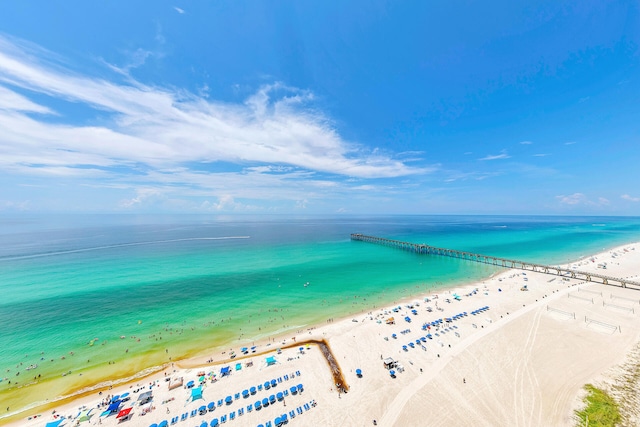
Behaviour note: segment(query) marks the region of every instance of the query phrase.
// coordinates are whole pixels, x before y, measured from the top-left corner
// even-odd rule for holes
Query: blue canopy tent
[[[270,366],[275,364],[276,362],[276,360],[274,356],[269,356],[271,357],[267,357],[266,360],[267,366]]]
[[[229,366],[225,366],[221,368],[221,376],[223,377],[231,374],[231,370]]]
[[[116,401],[116,402],[111,403],[107,409],[107,412],[111,413],[118,412],[121,403],[120,401]]]
[[[199,399],[203,399],[202,391],[202,387],[199,387],[191,389],[191,394],[188,400],[194,401]]]

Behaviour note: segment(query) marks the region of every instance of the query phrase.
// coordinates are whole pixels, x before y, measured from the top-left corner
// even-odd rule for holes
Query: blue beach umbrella
[[[200,426],[201,427],[208,427],[208,423],[205,421],[203,421]]]
[[[218,418],[214,418],[210,423],[210,427],[217,427],[219,424]]]
[[[168,426],[168,422],[167,420],[163,420],[158,426],[159,427],[166,427]]]
[[[269,406],[269,399],[267,398],[263,398],[262,401],[262,406],[265,407]]]

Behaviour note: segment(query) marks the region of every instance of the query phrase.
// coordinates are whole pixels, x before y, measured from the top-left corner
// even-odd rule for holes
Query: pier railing
[[[640,283],[630,280],[600,274],[592,272],[586,272],[558,266],[551,266],[504,258],[484,255],[475,253],[431,246],[430,245],[414,243],[355,233],[350,235],[352,240],[378,244],[413,252],[420,254],[444,256],[482,263],[507,268],[536,272],[580,280],[633,289],[640,290]]]

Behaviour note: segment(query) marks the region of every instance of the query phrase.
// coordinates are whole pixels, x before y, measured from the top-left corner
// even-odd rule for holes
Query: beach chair
[[[308,403],[305,403],[303,406],[304,410],[307,411],[311,408],[310,407]]]
[[[193,409],[191,412],[190,416],[193,417],[195,417],[196,416],[198,411],[196,410],[198,409]]]
[[[270,420],[265,423],[265,427],[272,427],[272,424]]]
[[[222,406],[224,401],[222,400],[224,399],[219,399],[218,402],[217,406],[220,407]]]
[[[239,408],[237,412],[238,412],[238,416],[242,416],[244,413],[244,408]]]
[[[178,422],[179,418],[180,417],[175,416],[177,417],[173,417],[171,421],[171,425],[175,425]]]
[[[235,418],[235,411],[232,411],[229,415],[229,419],[232,420],[236,419]]]
[[[287,381],[288,381],[289,377],[289,376],[285,374],[284,376],[284,380]]]
[[[289,410],[289,415],[292,419],[295,418],[296,415],[294,411],[292,409],[290,412]]]
[[[221,424],[222,423],[225,423],[227,419],[227,415],[222,415],[220,419]]]
[[[296,408],[296,412],[300,415],[304,414],[303,413],[303,411],[301,407],[300,406]]]
[[[187,414],[186,412],[182,414],[181,417],[181,421],[185,421],[188,417],[188,412]]]
[[[251,412],[253,408],[253,405],[251,404],[247,405],[246,408],[247,412]]]
[[[277,380],[278,383],[282,383],[283,379],[282,381],[282,377],[278,377]]]
[[[283,392],[283,394],[286,398],[289,394],[289,392],[286,388]]]
[[[235,393],[234,398],[236,400],[238,400],[240,397],[240,393]]]
[[[297,370],[295,374],[297,375],[295,376],[300,376],[301,374],[299,370],[298,371]]]
[[[262,384],[260,384],[258,386],[257,385],[258,391],[262,391]]]

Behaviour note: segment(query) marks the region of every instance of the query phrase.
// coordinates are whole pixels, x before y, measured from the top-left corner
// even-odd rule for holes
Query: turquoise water
[[[65,372],[108,366],[110,362],[159,353],[177,359],[215,345],[229,345],[236,342],[249,343],[280,331],[294,330],[335,317],[370,309],[407,296],[486,277],[497,271],[490,266],[441,257],[418,255],[377,245],[350,241],[349,235],[354,232],[549,264],[563,263],[624,243],[640,241],[640,218],[438,216],[351,217],[292,217],[108,216],[4,217],[0,226],[0,373],[0,392],[8,390],[27,375],[57,376]],[[25,372],[26,367],[37,364],[38,368]]]

